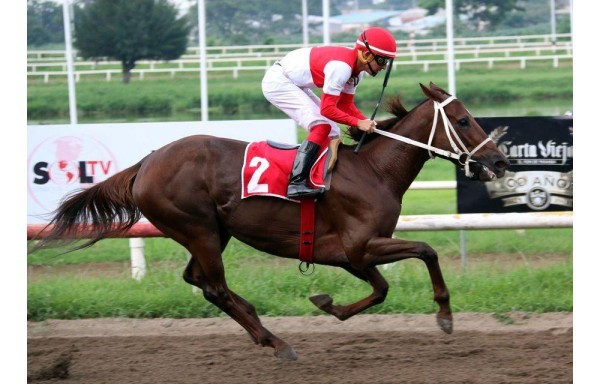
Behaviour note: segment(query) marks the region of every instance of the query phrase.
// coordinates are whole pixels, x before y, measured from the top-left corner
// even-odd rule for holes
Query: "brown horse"
[[[261,251],[285,258],[298,258],[300,207],[296,202],[270,197],[241,198],[240,172],[247,143],[228,139],[198,135],[180,139],[153,152],[135,165],[90,188],[71,195],[61,203],[49,225],[49,232],[31,251],[55,245],[57,240],[81,238],[82,225],[91,238],[74,249],[79,249],[128,229],[144,216],[167,236],[184,246],[192,255],[183,275],[185,281],[202,289],[204,297],[239,323],[258,345],[273,347],[276,357],[293,360],[297,357],[291,346],[264,328],[252,304],[228,288],[221,254],[232,236]],[[434,299],[439,305],[437,320],[443,332],[452,333],[452,318],[449,292],[444,281],[436,252],[428,244],[392,238],[400,213],[403,196],[427,160],[438,154],[462,166],[471,178],[486,181],[504,174],[508,161],[473,118],[462,103],[434,84],[428,87],[420,85],[427,99],[408,113],[397,99],[390,102],[390,111],[396,116],[378,123],[377,134],[368,135],[361,150],[356,154],[352,145],[340,145],[338,159],[329,189],[317,202],[313,262],[340,267],[372,285],[372,294],[354,303],[337,305],[327,293],[309,298],[320,309],[343,321],[385,300],[389,285],[375,266],[410,258],[422,259],[427,266],[433,286]],[[361,132],[350,130],[351,136],[356,139]]]

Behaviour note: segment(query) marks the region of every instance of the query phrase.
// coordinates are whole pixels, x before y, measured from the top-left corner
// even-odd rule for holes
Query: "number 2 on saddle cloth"
[[[298,145],[293,145],[274,143],[270,141],[250,142],[246,148],[242,170],[241,199],[256,196],[270,196],[295,201],[287,197],[287,187]],[[307,182],[313,188],[323,188],[328,189],[331,177],[331,171],[335,163],[337,148],[339,144],[339,139],[332,141],[329,146],[322,149],[310,172]],[[300,260],[308,264],[312,263],[314,231],[314,198],[300,199],[301,209],[300,247]]]

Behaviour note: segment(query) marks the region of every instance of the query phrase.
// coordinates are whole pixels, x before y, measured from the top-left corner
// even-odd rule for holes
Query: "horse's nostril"
[[[503,170],[507,169],[508,168],[510,163],[506,157],[502,156],[497,159],[494,164],[496,168],[496,169]]]

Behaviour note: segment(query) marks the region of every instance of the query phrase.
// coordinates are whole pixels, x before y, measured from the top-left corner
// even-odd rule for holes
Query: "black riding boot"
[[[317,158],[319,152],[320,146],[313,142],[306,140],[305,139],[299,148],[294,161],[289,185],[287,191],[287,197],[294,198],[312,197],[320,194],[324,192],[325,188],[313,189],[307,185],[306,180],[309,175],[312,166]]]

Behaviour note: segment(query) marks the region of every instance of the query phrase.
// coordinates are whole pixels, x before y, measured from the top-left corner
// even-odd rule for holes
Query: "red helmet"
[[[370,52],[376,55],[392,58],[396,57],[396,43],[395,39],[391,33],[385,29],[378,27],[372,27],[364,30],[359,36],[354,47],[360,50]]]

